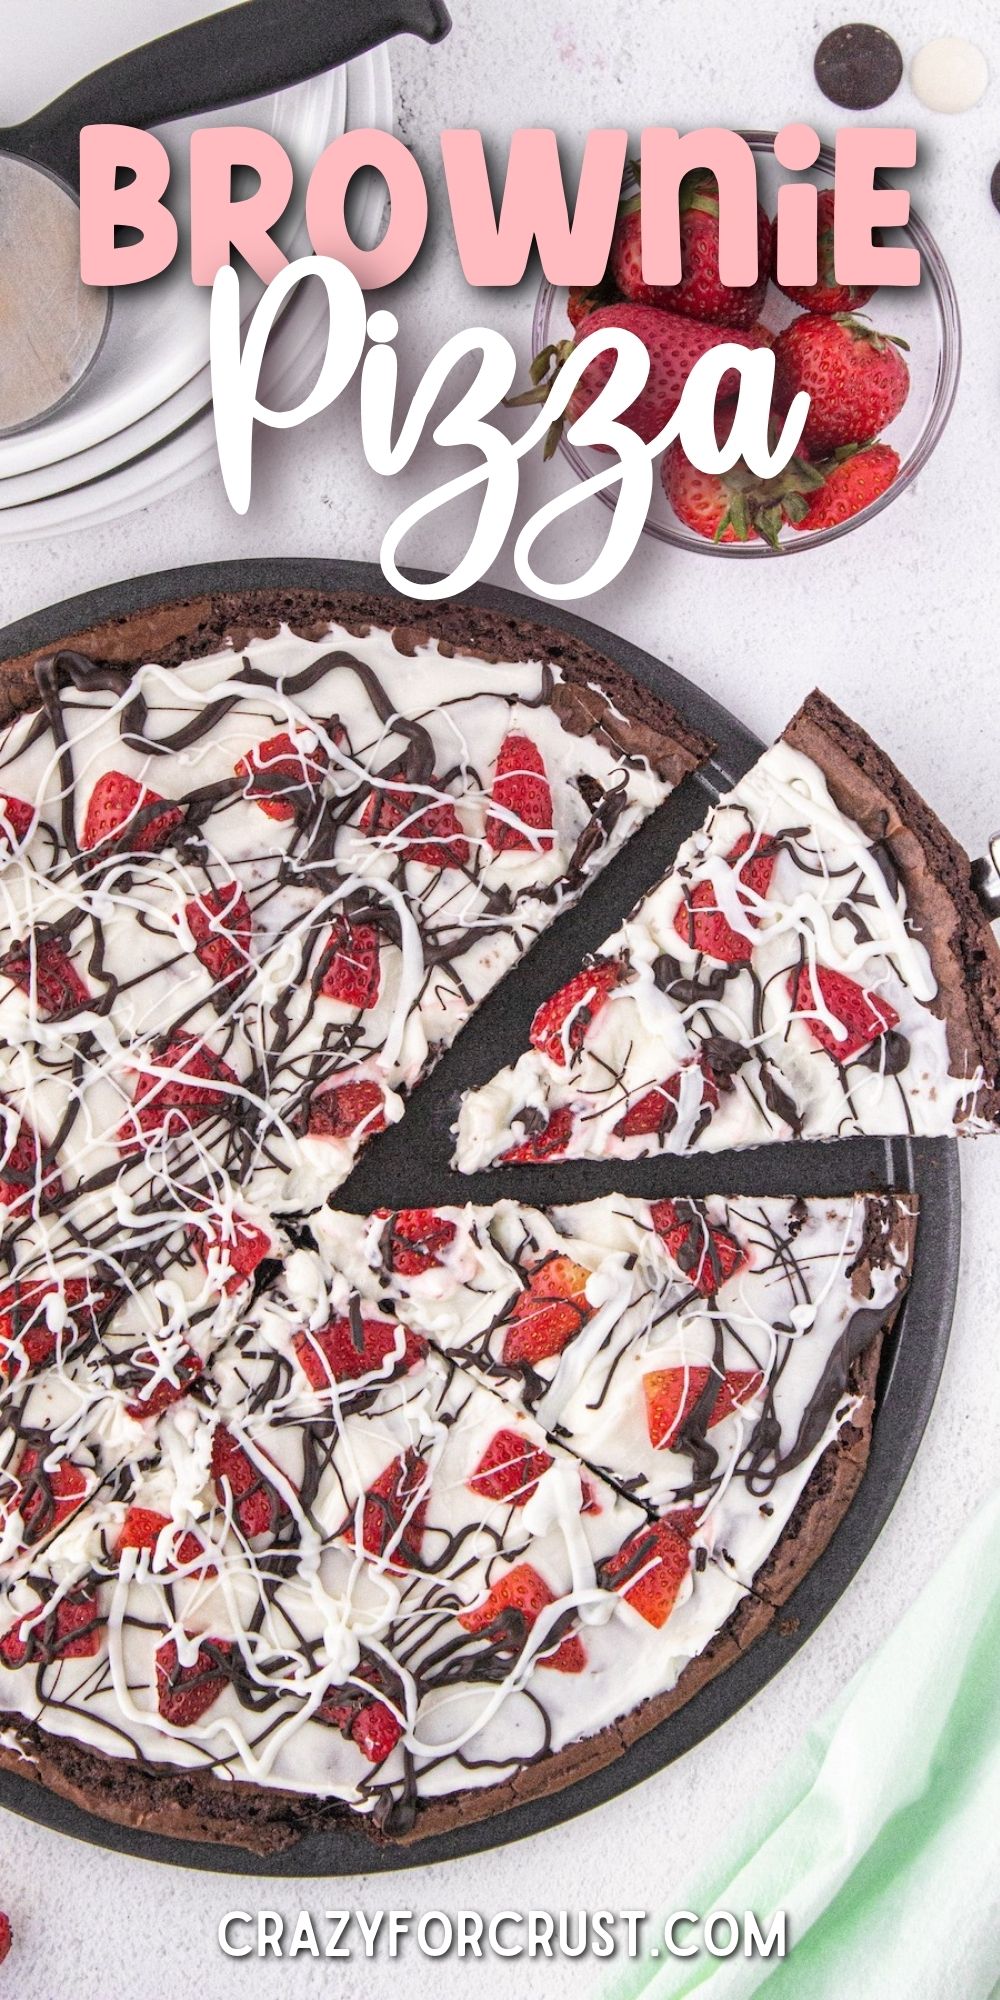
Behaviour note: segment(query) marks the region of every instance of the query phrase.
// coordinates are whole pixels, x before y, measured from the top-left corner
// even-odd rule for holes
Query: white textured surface
[[[0,1983],[31,2000],[156,2000],[187,1987],[213,1996],[339,1993],[379,2000],[391,1992],[526,2000],[606,1994],[613,1971],[593,1959],[546,1964],[405,1960],[352,1966],[224,1960],[214,1938],[224,1909],[407,1905],[412,1908],[679,1907],[686,1883],[768,1772],[900,1615],[995,1477],[995,1453],[983,1449],[983,1418],[1000,1400],[995,1218],[1000,1210],[1000,1145],[984,1141],[964,1152],[965,1220],[961,1297],[944,1381],[919,1458],[890,1524],[851,1590],[795,1662],[744,1712],[675,1767],[595,1814],[523,1845],[431,1871],[338,1883],[284,1883],[177,1872],[87,1849],[23,1822],[0,1816],[0,1905],[9,1908],[20,1940]],[[922,112],[906,84],[870,122],[915,123],[922,139],[917,199],[953,270],[964,318],[966,353],[957,406],[946,436],[915,488],[860,533],[789,564],[723,563],[644,545],[616,585],[581,609],[672,661],[769,737],[817,680],[870,727],[966,843],[976,848],[999,822],[995,714],[996,538],[985,502],[963,519],[959,489],[997,425],[995,279],[1000,229],[987,189],[997,150],[997,82],[976,110],[957,119]],[[452,0],[458,25],[440,50],[402,44],[394,54],[402,130],[436,186],[440,126],[481,124],[501,144],[514,123],[555,123],[568,138],[598,124],[777,124],[803,116],[832,134],[839,115],[817,95],[810,66],[817,41],[850,11],[829,1],[777,14],[761,0],[673,0],[668,10],[634,0]],[[387,522],[415,494],[446,475],[429,461],[384,486],[363,465],[351,397],[308,430],[262,442],[251,515],[237,521],[213,477],[118,526],[5,552],[0,591],[3,622],[64,594],[162,566],[259,553],[375,557]],[[450,330],[487,318],[526,348],[531,291],[476,301],[462,285],[440,199],[432,189],[432,236],[416,272],[394,301],[410,351],[403,374],[411,381]],[[1000,23],[989,0],[963,0],[960,22],[935,0],[883,0],[875,18],[898,37],[907,63],[924,40],[958,26],[977,41],[1000,77]],[[424,528],[409,558],[444,565],[461,549],[457,526],[446,520]],[[573,518],[564,560],[580,562],[607,519],[596,503]],[[928,1966],[920,2000],[950,2000],[946,1969]],[[528,503],[569,474],[560,464],[526,480]]]

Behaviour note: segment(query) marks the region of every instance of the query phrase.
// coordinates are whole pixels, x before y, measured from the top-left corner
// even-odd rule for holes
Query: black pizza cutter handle
[[[452,23],[442,0],[245,0],[162,36],[92,72],[28,120],[0,131],[0,152],[15,154],[49,170],[77,190],[80,128],[91,124],[124,123],[143,128],[271,94],[337,67],[398,34],[413,33],[432,43],[445,37]]]
[[[971,873],[972,886],[985,913],[992,923],[1000,919],[1000,833],[995,833],[987,844],[987,852],[972,862]]]

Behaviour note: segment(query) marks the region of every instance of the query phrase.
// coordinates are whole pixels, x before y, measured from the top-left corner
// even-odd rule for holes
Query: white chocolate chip
[[[947,36],[931,41],[918,51],[911,64],[910,81],[915,95],[929,110],[952,113],[969,110],[981,101],[989,82],[989,67],[985,55],[975,44],[961,37]]]

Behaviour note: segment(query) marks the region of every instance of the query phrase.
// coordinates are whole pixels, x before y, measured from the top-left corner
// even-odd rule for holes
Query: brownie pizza
[[[363,1144],[388,1125],[485,996],[711,747],[648,689],[569,635],[468,606],[439,607],[426,625],[390,599],[253,592],[161,606],[4,665],[0,783],[0,1761],[112,1820],[269,1853],[332,1821],[402,1843],[568,1783],[616,1756],[750,1645],[830,1538],[865,1470],[881,1348],[909,1280],[917,1219],[912,1196],[604,1199],[542,1212],[514,1201],[349,1215],[331,1204]],[[991,962],[974,982],[955,931],[954,1009],[916,998],[944,1035],[953,1031],[954,1113],[990,1122]],[[734,932],[755,932],[771,885],[807,852],[801,817],[738,854],[724,905]],[[869,926],[904,895],[888,871],[896,824],[881,828],[883,896],[854,852],[840,890]],[[923,889],[905,879],[907,939],[940,892],[956,908],[959,876],[922,828]]]

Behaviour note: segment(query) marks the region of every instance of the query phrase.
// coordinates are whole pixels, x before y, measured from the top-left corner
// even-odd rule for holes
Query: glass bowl
[[[901,413],[882,435],[900,455],[900,469],[892,485],[875,501],[843,523],[813,531],[783,528],[778,551],[762,539],[717,544],[690,531],[675,515],[657,473],[644,533],[675,547],[717,557],[747,559],[803,551],[826,544],[870,520],[905,491],[930,456],[948,419],[957,387],[961,353],[961,327],[957,301],[950,274],[935,239],[913,211],[904,230],[893,232],[891,241],[916,247],[921,257],[921,284],[916,287],[880,287],[865,310],[875,324],[909,342],[910,392]],[[567,291],[544,281],[537,297],[532,326],[532,353],[573,333],[566,315]],[[783,176],[773,154],[774,133],[751,131],[743,133],[756,158],[760,202],[773,217]],[[760,316],[775,331],[781,331],[801,310],[771,283]],[[578,448],[564,433],[558,446],[579,478],[587,478],[607,464],[606,454]],[[833,185],[834,159],[831,149],[823,148],[809,178],[819,187]],[[595,496],[609,509],[616,505],[616,488],[605,488]],[[876,186],[890,186],[882,176],[876,176]]]

